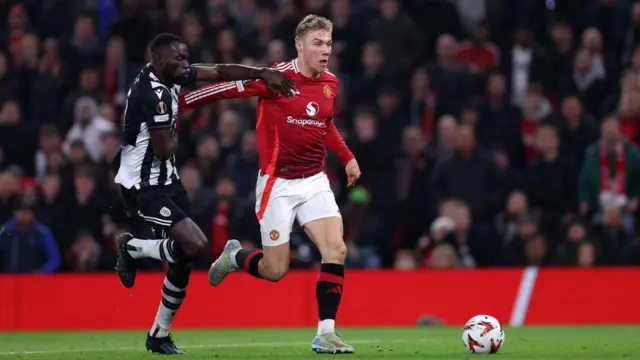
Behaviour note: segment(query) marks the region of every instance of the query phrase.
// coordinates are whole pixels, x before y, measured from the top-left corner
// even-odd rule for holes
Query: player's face
[[[187,74],[189,65],[188,60],[189,54],[187,46],[184,44],[175,42],[169,47],[168,47],[162,58],[163,70],[164,76],[170,81],[175,81]]]
[[[316,30],[309,33],[304,37],[299,45],[299,49],[302,53],[304,59],[314,72],[320,73],[327,69],[328,62],[332,49],[332,37],[331,32],[324,30]]]

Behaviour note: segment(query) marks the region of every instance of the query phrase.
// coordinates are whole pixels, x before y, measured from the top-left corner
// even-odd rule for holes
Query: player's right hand
[[[283,95],[287,97],[292,97],[296,95],[298,91],[293,80],[287,76],[282,72],[278,70],[270,68],[265,68],[262,73],[261,78],[265,83],[268,89],[276,94]]]

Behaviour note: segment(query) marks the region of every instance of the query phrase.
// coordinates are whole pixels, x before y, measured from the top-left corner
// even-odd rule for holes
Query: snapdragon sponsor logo
[[[297,119],[290,116],[288,116],[287,119],[287,123],[302,126],[309,126],[324,127],[326,126],[325,122],[311,119]]]

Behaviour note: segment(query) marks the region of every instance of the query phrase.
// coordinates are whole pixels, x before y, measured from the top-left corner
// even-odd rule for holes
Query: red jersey
[[[257,108],[256,133],[259,155],[260,170],[267,174],[287,179],[308,177],[324,170],[325,146],[334,152],[344,166],[354,157],[344,142],[333,121],[334,113],[334,104],[338,91],[338,78],[327,70],[317,78],[309,78],[298,72],[297,59],[283,63],[275,64],[275,68],[283,72],[294,81],[299,93],[293,98],[275,95],[268,90],[264,82],[259,80],[213,83],[182,95],[180,99],[181,108],[192,108],[209,102],[223,99],[258,96],[259,100]]]

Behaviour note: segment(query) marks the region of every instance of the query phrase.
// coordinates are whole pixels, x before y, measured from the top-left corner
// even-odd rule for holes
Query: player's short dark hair
[[[173,43],[176,42],[184,44],[186,42],[182,38],[176,35],[169,33],[161,33],[154,38],[150,43],[150,50],[153,55],[157,55],[160,50]]]

